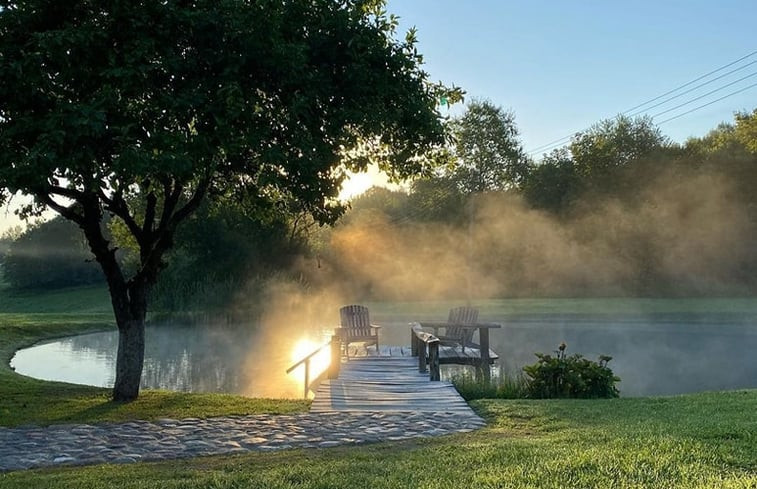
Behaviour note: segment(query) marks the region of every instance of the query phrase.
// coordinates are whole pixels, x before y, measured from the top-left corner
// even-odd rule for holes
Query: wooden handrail
[[[472,324],[458,324],[446,322],[430,321],[422,321],[416,324],[420,330],[421,327],[429,327],[434,329],[435,334],[438,334],[438,329],[452,326],[464,329],[478,329],[479,333],[479,343],[480,359],[478,367],[485,381],[489,381],[491,375],[490,368],[489,329],[498,329],[502,327],[500,323],[480,322]],[[464,352],[465,349],[465,341],[463,337],[462,348]]]
[[[338,335],[333,335],[331,340],[304,357],[286,370],[286,373],[289,374],[300,365],[304,364],[305,368],[304,391],[304,397],[307,398],[309,388],[310,372],[310,359],[321,351],[326,347],[330,345],[331,349],[330,362],[328,370],[328,378],[333,379],[338,378],[341,359],[340,353],[341,349],[341,341]]]
[[[297,367],[307,361],[312,357],[318,353],[324,348],[331,345],[331,340],[318,348],[294,364],[286,370],[287,374],[291,373]]]

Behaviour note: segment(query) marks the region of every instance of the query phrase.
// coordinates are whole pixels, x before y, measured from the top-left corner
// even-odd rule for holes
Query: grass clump
[[[528,397],[528,383],[526,378],[521,374],[512,374],[504,371],[498,376],[487,381],[479,375],[475,375],[467,371],[462,373],[452,376],[450,380],[463,398],[467,401],[479,399],[523,399]]]

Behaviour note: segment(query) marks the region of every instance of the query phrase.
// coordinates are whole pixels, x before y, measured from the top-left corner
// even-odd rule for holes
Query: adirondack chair
[[[464,306],[454,308],[450,310],[448,318],[448,326],[444,327],[444,334],[439,334],[439,327],[434,327],[434,333],[441,341],[442,345],[461,345],[464,351],[466,346],[478,346],[472,343],[475,328],[463,328],[462,325],[475,325],[478,320],[478,316],[479,312],[477,308]]]
[[[374,344],[378,353],[379,345],[378,332],[379,326],[370,324],[369,312],[367,307],[360,305],[350,305],[340,308],[341,327],[337,329],[342,341],[342,345],[348,355],[348,347],[351,342],[363,342],[368,346]]]

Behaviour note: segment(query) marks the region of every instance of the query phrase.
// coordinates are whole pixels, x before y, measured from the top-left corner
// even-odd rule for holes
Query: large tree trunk
[[[132,401],[138,397],[144,360],[145,340],[145,321],[136,319],[128,321],[123,327],[119,326],[119,338],[116,367],[116,376],[113,391],[113,400],[118,401]]]
[[[116,375],[113,393],[113,400],[126,402],[134,400],[138,397],[144,361],[145,341],[145,324],[147,308],[147,297],[148,285],[143,282],[131,282],[124,288],[110,286],[111,297],[119,333],[119,339],[116,366]]]

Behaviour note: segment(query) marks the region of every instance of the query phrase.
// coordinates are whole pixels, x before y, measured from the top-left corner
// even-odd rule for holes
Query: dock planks
[[[378,352],[373,348],[369,348],[365,355],[343,360],[338,379],[324,380],[317,389],[311,407],[311,412],[366,412],[389,411],[444,412],[477,417],[450,382],[429,382],[428,373],[418,373],[417,358],[410,356],[409,347],[383,347]],[[370,350],[375,352],[370,356]]]

